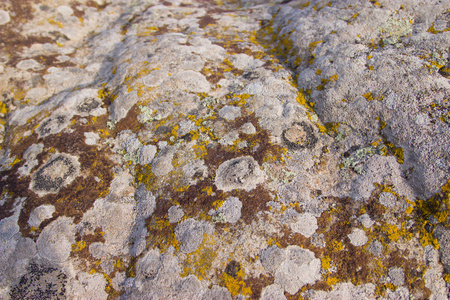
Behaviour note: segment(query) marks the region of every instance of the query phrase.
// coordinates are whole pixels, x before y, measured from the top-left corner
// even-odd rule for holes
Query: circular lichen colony
[[[81,113],[86,113],[91,111],[95,109],[100,106],[100,104],[96,99],[92,98],[87,98],[77,106],[77,111]]]
[[[283,131],[282,135],[283,141],[287,144],[288,148],[294,150],[306,148],[310,149],[314,147],[317,142],[317,138],[314,134],[312,126],[307,124],[304,122],[294,122],[291,127]]]
[[[48,193],[56,193],[64,186],[70,183],[78,175],[80,167],[79,168],[79,163],[76,157],[66,154],[55,154],[51,159],[33,174],[31,183],[29,188],[41,196]]]
[[[44,121],[42,123],[38,128],[37,131],[40,137],[44,137],[49,135],[58,133],[59,132],[66,127],[69,122],[70,121],[68,117],[63,115],[59,115],[57,116],[52,116],[48,118]]]
[[[264,181],[265,174],[260,168],[257,162],[250,156],[245,156],[223,162],[217,169],[215,183],[217,188],[226,192],[236,189],[243,189],[249,191],[255,188]]]
[[[67,275],[57,268],[50,266],[41,265],[33,262],[28,268],[28,273],[22,276],[19,281],[11,288],[10,295],[11,299],[65,299],[66,297],[66,293]]]

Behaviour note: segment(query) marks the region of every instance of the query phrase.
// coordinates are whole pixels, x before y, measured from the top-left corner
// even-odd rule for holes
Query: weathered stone
[[[46,259],[52,262],[59,263],[66,261],[69,257],[71,250],[72,250],[71,245],[75,240],[74,226],[70,223],[72,223],[70,219],[65,217],[61,217],[54,221],[48,226],[44,228],[37,241],[37,246],[38,252],[41,257]]]
[[[32,179],[30,185],[30,189],[41,196],[46,194],[59,192],[60,189],[69,184],[79,175],[80,169],[80,165],[78,161],[78,158],[67,154],[55,154],[41,167],[32,175]]]
[[[307,284],[312,284],[321,278],[320,271],[321,263],[319,259],[315,258],[314,253],[308,250],[300,248],[299,246],[289,246],[285,249],[286,253],[286,258],[277,269],[275,273],[275,283],[279,284],[284,290],[290,294],[296,294],[300,288]]]
[[[299,123],[295,123],[289,128],[283,131],[282,138],[289,148],[293,149],[297,149],[310,148],[314,147],[317,142],[317,137],[315,137],[312,127],[304,122]]]
[[[11,299],[61,299],[66,297],[66,293],[68,277],[64,272],[56,267],[44,263],[42,264],[33,262],[29,265],[27,274],[23,275],[17,283],[11,288],[10,295]]]
[[[355,246],[362,246],[366,244],[368,240],[368,239],[364,231],[364,230],[357,228],[355,229],[353,229],[352,233],[348,235],[348,239],[349,238],[351,243]]]
[[[233,224],[237,222],[240,219],[241,215],[242,203],[238,198],[234,197],[230,197],[223,203],[221,207],[220,207],[216,210],[216,214],[222,214],[225,221]]]
[[[218,189],[225,191],[230,191],[236,189],[243,189],[249,191],[255,188],[264,181],[265,177],[264,173],[256,161],[251,156],[245,156],[230,160],[229,160],[221,164],[217,170],[215,183]]]
[[[33,210],[30,215],[28,222],[28,224],[32,227],[38,228],[42,221],[43,221],[52,217],[52,216],[55,211],[55,207],[52,205],[41,205]]]
[[[3,10],[0,10],[0,25],[3,25],[8,23],[9,21],[10,23],[10,16],[8,12]]]
[[[181,244],[180,250],[185,253],[190,253],[194,251],[199,247],[203,240],[205,234],[212,234],[213,229],[211,225],[208,223],[200,221],[197,221],[191,218],[190,218],[178,224],[174,231],[177,238]]]
[[[244,299],[256,298],[351,299],[447,299],[448,244],[450,133],[448,23],[448,5],[445,1],[351,0],[234,1],[78,0],[3,1],[0,5],[0,29],[2,36],[0,71],[0,298],[137,299]],[[39,276],[32,275],[32,269],[40,270]]]

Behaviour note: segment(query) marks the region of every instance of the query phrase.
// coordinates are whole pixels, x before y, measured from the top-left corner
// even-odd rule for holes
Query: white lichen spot
[[[348,235],[348,239],[349,238],[351,243],[355,246],[361,246],[365,245],[368,241],[368,239],[364,231],[364,230],[356,228],[357,229],[353,229],[352,233]]]
[[[7,11],[1,10],[0,11],[0,25],[8,24],[7,23],[11,21],[9,13]]]
[[[261,169],[258,163],[250,156],[245,156],[226,161],[219,166],[216,175],[215,183],[217,188],[226,192],[236,189],[242,189],[249,191],[257,187],[257,185],[263,183],[265,179],[265,173]]]

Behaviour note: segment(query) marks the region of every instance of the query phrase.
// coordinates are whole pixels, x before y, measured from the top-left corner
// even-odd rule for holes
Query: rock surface
[[[233,1],[159,0],[7,0],[0,2],[0,214],[0,299],[448,299],[449,295],[450,243],[450,81],[450,5],[449,1],[351,0]]]

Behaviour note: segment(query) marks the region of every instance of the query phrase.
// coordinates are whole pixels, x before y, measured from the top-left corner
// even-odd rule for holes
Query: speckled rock
[[[148,0],[5,0],[0,2],[0,248],[0,299],[8,299],[336,299],[449,299],[450,131],[449,81],[450,77],[448,1],[294,0],[290,1]]]

